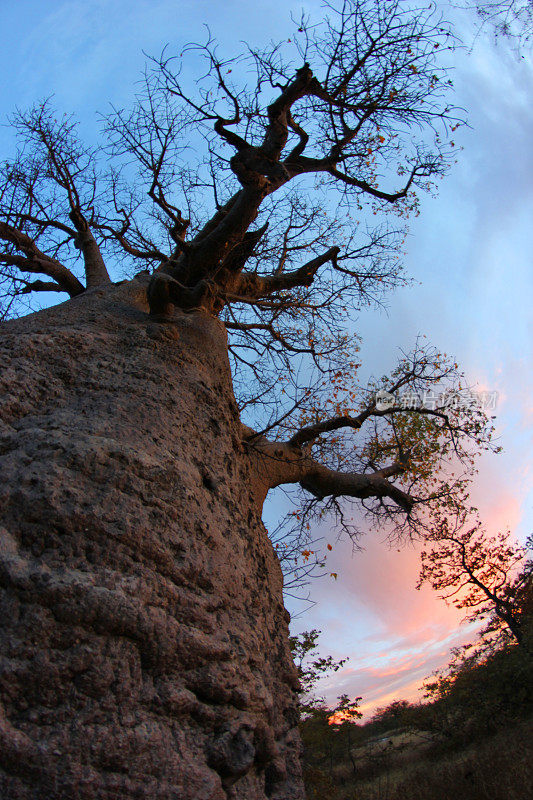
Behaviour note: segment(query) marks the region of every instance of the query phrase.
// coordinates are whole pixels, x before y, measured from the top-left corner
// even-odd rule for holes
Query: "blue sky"
[[[419,219],[412,221],[405,267],[415,282],[389,298],[388,313],[364,312],[356,323],[364,339],[363,359],[377,375],[394,365],[399,347],[409,350],[418,334],[426,334],[429,341],[458,360],[473,383],[498,392],[497,425],[504,453],[483,459],[473,495],[490,530],[509,525],[522,540],[533,528],[533,493],[529,455],[532,451],[533,409],[532,345],[533,339],[533,153],[533,70],[530,56],[520,57],[503,42],[496,48],[487,36],[478,38],[472,51],[466,49],[455,57],[456,104],[466,107],[471,128],[457,131],[458,163],[442,183],[438,198],[424,198]],[[89,135],[96,132],[95,110],[105,110],[108,102],[128,106],[145,61],[142,51],[157,54],[167,42],[177,47],[204,36],[205,22],[229,55],[241,49],[240,41],[258,44],[290,34],[290,12],[318,11],[321,3],[272,0],[252,5],[242,0],[181,0],[92,0],[57,2],[46,0],[0,0],[0,20],[6,34],[0,54],[0,67],[4,80],[1,111],[3,117],[16,106],[23,108],[53,93],[58,109],[77,114]],[[391,551],[371,532],[364,541],[365,551],[352,557],[349,543],[336,543],[330,563],[339,580],[321,580],[312,588],[316,606],[293,622],[295,630],[322,628],[322,651],[351,658],[346,668],[323,686],[329,699],[342,692],[362,696],[369,707],[402,696],[412,696],[421,679],[446,660],[449,647],[467,634],[458,624],[459,616],[426,590],[416,593],[417,557],[415,550]],[[0,157],[10,156],[13,144],[8,127],[0,127]],[[472,41],[473,29],[467,14],[458,17],[466,39]],[[269,521],[276,511],[269,507]]]

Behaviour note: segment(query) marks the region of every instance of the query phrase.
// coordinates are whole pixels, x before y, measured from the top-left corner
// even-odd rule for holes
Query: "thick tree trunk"
[[[1,405],[0,440],[0,798],[25,800],[149,798],[183,800],[303,798],[295,706],[296,674],[290,658],[280,568],[261,521],[252,465],[241,443],[239,418],[232,390],[223,325],[203,313],[177,314],[172,323],[155,322],[147,315],[146,284],[141,280],[91,291],[58,307],[3,325],[0,332]]]

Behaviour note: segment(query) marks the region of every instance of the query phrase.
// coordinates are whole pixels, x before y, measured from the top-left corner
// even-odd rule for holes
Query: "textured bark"
[[[261,521],[252,462],[241,440],[238,414],[232,391],[223,325],[203,313],[176,314],[172,322],[154,322],[147,314],[146,285],[142,278],[123,285],[91,290],[63,305],[2,326],[0,333],[1,394],[0,457],[2,480],[0,487],[0,797],[12,800],[144,798],[192,800],[303,798],[295,706],[296,674],[290,658],[280,568]]]

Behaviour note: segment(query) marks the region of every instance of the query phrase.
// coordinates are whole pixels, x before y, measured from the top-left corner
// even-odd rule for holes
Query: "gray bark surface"
[[[282,603],[282,575],[262,522],[252,463],[241,441],[239,417],[232,390],[224,325],[203,313],[177,313],[169,323],[150,320],[146,303],[146,278],[119,285],[94,289],[62,305],[0,326],[0,797],[12,800],[96,799],[251,800],[303,800],[296,707],[297,678],[288,647],[287,615]]]

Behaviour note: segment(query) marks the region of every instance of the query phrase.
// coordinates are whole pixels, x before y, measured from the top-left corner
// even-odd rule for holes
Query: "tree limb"
[[[335,267],[337,256],[340,251],[340,247],[334,246],[321,255],[311,260],[297,269],[287,273],[273,274],[269,276],[260,276],[255,273],[243,272],[238,285],[234,288],[234,292],[241,297],[258,298],[266,297],[274,293],[295,288],[301,286],[311,286],[319,268],[330,260]]]
[[[294,446],[289,442],[272,442],[246,426],[242,426],[250,454],[255,457],[257,471],[262,479],[262,490],[266,496],[268,490],[283,484],[298,483],[307,491],[320,499],[330,496],[338,497],[342,496],[362,499],[373,498],[382,499],[389,498],[409,515],[416,501],[409,494],[390,482],[388,478],[402,473],[405,469],[405,465],[399,461],[373,473],[344,472],[331,469],[317,461],[307,451]]]
[[[0,221],[0,238],[8,242],[23,252],[24,256],[6,253],[0,255],[0,262],[15,265],[28,272],[45,274],[54,280],[65,291],[72,297],[82,293],[85,288],[72,272],[58,261],[43,253],[29,236],[5,222]]]

